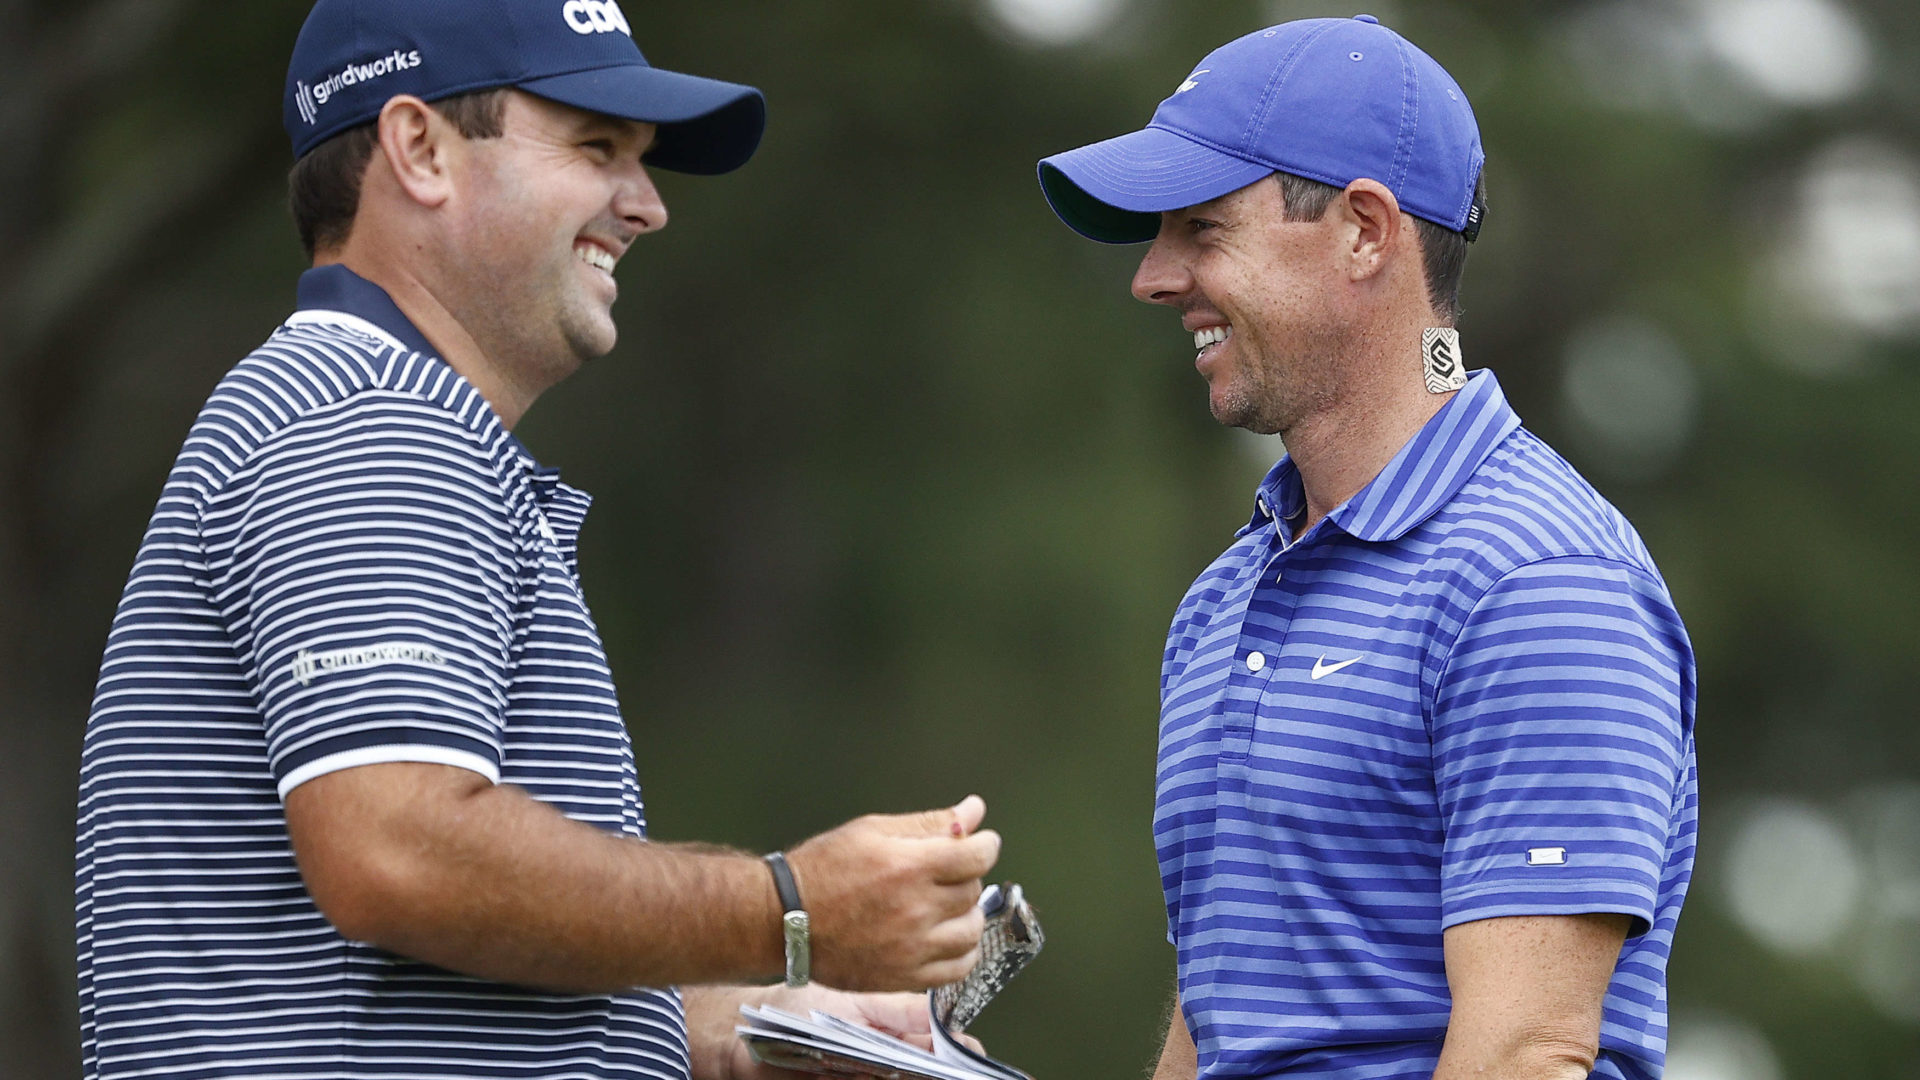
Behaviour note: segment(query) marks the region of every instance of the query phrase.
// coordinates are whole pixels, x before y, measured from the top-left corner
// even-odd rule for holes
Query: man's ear
[[[419,98],[409,95],[398,95],[386,102],[377,119],[378,140],[381,154],[398,187],[409,197],[424,207],[435,208],[444,203],[452,193],[449,156],[450,143],[458,134],[442,116]]]
[[[1399,245],[1405,230],[1403,217],[1395,195],[1383,183],[1362,177],[1349,184],[1336,203],[1347,219],[1350,246],[1347,251],[1350,279],[1357,282],[1377,275],[1386,265],[1390,255]]]

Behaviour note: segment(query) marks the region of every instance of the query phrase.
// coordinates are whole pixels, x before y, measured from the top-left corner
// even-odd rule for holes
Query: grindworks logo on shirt
[[[329,77],[313,85],[300,81],[296,82],[296,103],[302,118],[309,125],[317,124],[319,111],[336,94],[344,88],[372,81],[390,74],[421,66],[423,60],[419,50],[402,51],[396,50],[390,54],[351,64]]]
[[[290,665],[291,674],[305,687],[320,675],[398,663],[421,664],[432,666],[446,666],[449,662],[444,654],[430,646],[407,642],[389,642],[317,652],[301,649]]]

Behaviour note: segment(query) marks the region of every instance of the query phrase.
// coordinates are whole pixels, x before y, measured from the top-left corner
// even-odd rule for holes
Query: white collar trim
[[[292,326],[314,324],[327,324],[340,325],[359,333],[376,338],[389,346],[405,352],[414,351],[381,327],[361,317],[347,312],[325,309],[303,309],[293,313],[285,321],[285,325]]]

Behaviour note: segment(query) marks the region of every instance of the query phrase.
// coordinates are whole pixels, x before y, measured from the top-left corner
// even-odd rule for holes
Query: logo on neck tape
[[[1423,364],[1425,384],[1428,392],[1438,394],[1459,390],[1466,385],[1467,377],[1461,357],[1458,332],[1451,328],[1427,328],[1423,335]]]

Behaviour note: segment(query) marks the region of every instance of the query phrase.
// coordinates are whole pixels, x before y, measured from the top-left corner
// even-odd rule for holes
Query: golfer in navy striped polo
[[[589,503],[508,433],[538,394],[614,344],[615,263],[667,217],[648,167],[717,174],[744,164],[759,142],[765,109],[755,89],[650,68],[613,0],[320,0],[297,42],[284,96],[295,215],[315,265],[299,282],[298,311],[215,388],[169,475],[113,624],[85,742],[79,812],[77,926],[85,1077],[772,1078],[733,1037],[739,1004],[755,1001],[828,1009],[905,1034],[928,1032],[923,998],[831,991],[920,989],[959,978],[977,957],[979,880],[999,850],[976,797],[926,814],[862,818],[765,860],[717,849],[647,843],[636,761],[655,717],[624,718],[579,580],[575,542]],[[786,988],[732,986],[784,975]]]
[[[1179,603],[1165,650],[1154,825],[1179,991],[1156,1080],[1287,1078],[1656,1078],[1663,1072],[1667,1017],[1664,970],[1692,865],[1696,830],[1693,655],[1665,584],[1632,526],[1513,414],[1492,372],[1465,370],[1455,323],[1464,253],[1485,217],[1480,136],[1463,92],[1435,61],[1369,16],[1275,25],[1225,45],[1199,62],[1143,130],[1045,159],[1039,177],[1052,207],[1074,230],[1105,243],[1152,242],[1132,284],[1137,298],[1179,310],[1218,421],[1283,437],[1288,453],[1260,484],[1249,521]]]

